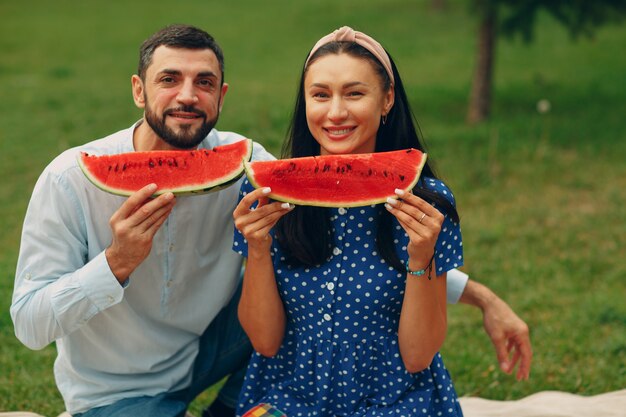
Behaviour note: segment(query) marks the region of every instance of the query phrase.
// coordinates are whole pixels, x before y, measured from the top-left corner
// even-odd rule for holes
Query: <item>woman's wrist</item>
[[[434,253],[426,262],[422,259],[417,259],[415,260],[411,258],[407,261],[407,273],[414,276],[425,276],[427,275],[430,280],[431,277],[432,267],[434,259]]]

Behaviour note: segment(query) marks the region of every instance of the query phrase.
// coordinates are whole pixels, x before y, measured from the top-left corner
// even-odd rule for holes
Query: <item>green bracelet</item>
[[[409,269],[408,264],[409,266],[409,261],[407,261],[406,266],[406,272],[411,275],[418,276],[422,276],[426,274],[426,271],[428,271],[428,279],[431,280],[431,275],[432,265],[434,258],[434,253],[428,264],[424,269],[416,270],[414,271]]]
[[[423,268],[425,269],[415,270],[416,271],[410,270],[407,266],[407,273],[416,276],[421,276],[425,274],[428,268],[429,267]]]

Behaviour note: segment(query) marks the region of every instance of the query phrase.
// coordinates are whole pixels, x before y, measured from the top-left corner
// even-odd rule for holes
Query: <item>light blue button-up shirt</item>
[[[133,151],[132,138],[134,126],[100,140],[64,152],[45,169],[35,186],[24,224],[11,311],[17,337],[29,348],[41,349],[56,339],[58,355],[55,365],[55,378],[68,410],[72,414],[134,396],[153,395],[164,391],[182,389],[190,383],[192,366],[198,351],[199,336],[232,296],[239,281],[242,258],[231,250],[233,230],[232,213],[237,201],[240,182],[216,193],[178,197],[176,206],[156,235],[148,258],[134,271],[125,287],[121,286],[110,270],[104,254],[111,241],[110,217],[126,199],[103,192],[89,182],[78,167],[76,157],[80,150],[94,154],[114,154]],[[199,147],[210,148],[243,139],[241,135],[213,130]],[[259,145],[255,143],[253,159],[273,158]]]
[[[133,126],[107,137],[64,152],[45,169],[36,184],[25,217],[11,309],[16,335],[29,348],[40,349],[55,341],[58,353],[54,368],[56,381],[69,412],[73,414],[133,396],[154,395],[165,391],[185,388],[191,382],[191,370],[198,351],[199,336],[232,296],[238,283],[242,258],[231,250],[233,232],[232,213],[237,201],[241,181],[217,193],[178,197],[176,206],[156,235],[149,256],[132,274],[126,286],[122,286],[112,274],[103,252],[111,243],[110,217],[126,199],[103,192],[89,182],[78,168],[76,157],[81,150],[95,155],[133,152]],[[200,148],[210,148],[243,139],[240,135],[213,129]],[[448,281],[448,300],[456,303],[466,283],[467,276],[456,276],[450,271]],[[255,142],[253,160],[274,158]]]

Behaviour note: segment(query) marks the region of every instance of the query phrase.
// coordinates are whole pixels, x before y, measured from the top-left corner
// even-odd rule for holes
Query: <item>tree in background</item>
[[[491,106],[495,52],[496,44],[500,33],[509,38],[519,35],[526,42],[532,41],[537,17],[542,10],[546,12],[564,25],[574,40],[581,36],[592,37],[598,27],[607,23],[621,21],[626,15],[626,0],[472,0],[472,10],[479,15],[479,22],[476,57],[476,63],[468,105],[467,121],[472,124],[484,121],[489,117]]]

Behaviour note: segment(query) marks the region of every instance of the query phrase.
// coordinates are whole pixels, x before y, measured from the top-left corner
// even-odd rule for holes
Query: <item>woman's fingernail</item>
[[[385,208],[388,210],[392,210],[394,208],[389,204],[385,204]]]
[[[405,191],[401,189],[395,189],[395,193],[399,196],[403,196],[405,193]]]
[[[264,187],[262,191],[264,195],[265,194],[269,194],[271,192],[271,188],[269,187]]]
[[[387,203],[388,203],[393,206],[397,205],[398,203],[397,199],[389,197],[387,199]]]

